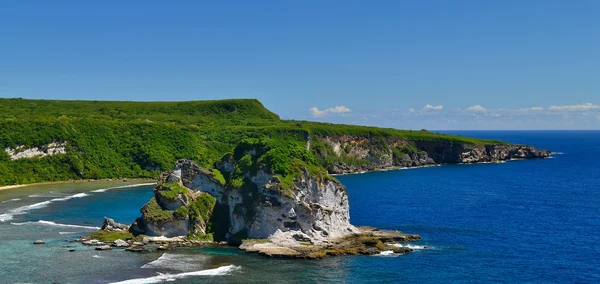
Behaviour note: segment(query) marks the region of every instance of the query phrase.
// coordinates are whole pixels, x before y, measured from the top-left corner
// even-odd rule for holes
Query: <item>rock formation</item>
[[[4,149],[9,156],[10,160],[15,160],[27,158],[41,157],[50,156],[58,154],[66,154],[66,142],[53,142],[46,145],[43,145],[39,147],[26,148],[25,145],[20,145],[13,149],[13,148],[8,147]]]
[[[343,136],[335,138],[319,138],[311,155],[305,148],[270,140],[251,140],[240,143],[233,154],[227,154],[210,169],[202,167],[192,161],[185,159],[178,160],[173,170],[162,174],[154,191],[154,198],[140,210],[142,214],[128,230],[135,235],[143,234],[156,237],[185,237],[192,240],[204,240],[227,241],[231,244],[241,244],[242,249],[271,256],[311,258],[342,254],[375,254],[383,251],[403,253],[411,250],[405,247],[392,246],[389,242],[409,241],[421,238],[417,235],[408,235],[395,231],[382,231],[372,228],[357,228],[350,223],[348,196],[345,187],[332,177],[317,164],[315,156],[336,155],[354,163],[348,166],[342,159],[330,167],[329,171],[335,173],[369,170],[430,165],[441,163],[476,163],[521,158],[536,158],[549,156],[549,152],[528,146],[501,144],[482,145],[428,141],[407,141],[396,138],[376,141],[358,137]],[[103,228],[121,227],[107,219]]]
[[[155,195],[148,203],[141,208],[142,216],[135,221],[129,230],[135,234],[144,234],[150,236],[162,236],[166,237],[187,236],[193,238],[202,238],[207,236],[207,225],[212,215],[215,204],[215,198],[205,192],[193,191],[181,185],[181,180],[174,180],[168,175],[163,174],[154,191]]]
[[[533,146],[506,144],[502,143],[494,144],[469,144],[447,140],[439,141],[410,141],[393,137],[366,137],[345,135],[333,136],[315,137],[316,141],[321,144],[321,148],[312,150],[324,158],[331,154],[336,161],[327,170],[332,174],[340,174],[409,167],[429,166],[439,164],[444,164],[494,162],[515,159],[545,158],[550,156],[550,151],[544,150],[536,150]]]

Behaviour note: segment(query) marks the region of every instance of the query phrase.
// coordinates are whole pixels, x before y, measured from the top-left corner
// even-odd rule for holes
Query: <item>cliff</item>
[[[184,159],[178,160],[173,170],[163,173],[157,185],[154,198],[141,209],[142,216],[130,227],[130,231],[136,235],[173,237],[182,236],[192,239],[223,241],[238,245],[243,249],[273,256],[302,257],[315,258],[327,255],[352,254],[371,254],[386,250],[408,252],[407,248],[386,245],[383,241],[406,241],[420,238],[415,235],[407,235],[395,231],[391,232],[353,226],[350,222],[348,198],[346,188],[315,164],[309,152],[292,144],[282,144],[269,140],[251,140],[240,143],[233,154],[226,155],[211,169],[204,168],[189,160]]]
[[[227,153],[231,153],[239,143],[246,139],[271,139],[309,148],[320,166],[334,173],[339,173],[446,163],[486,161],[523,156],[542,155],[523,149],[501,149],[495,146],[507,146],[507,143],[430,132],[300,121],[282,120],[256,100],[238,99],[214,101],[162,102],[70,101],[7,99],[0,98],[0,185],[25,184],[38,182],[114,178],[155,178],[162,172],[171,169],[177,159],[186,158],[195,161],[204,168],[212,168]]]
[[[545,158],[550,156],[550,151],[544,150],[537,150],[532,146],[501,143],[471,143],[437,140],[410,140],[393,137],[361,136],[341,135],[337,136],[321,136],[313,137],[309,147],[320,160],[322,165],[332,174],[339,174],[409,167],[429,166],[439,164],[477,163],[488,162],[496,162],[514,159],[522,159]]]
[[[394,246],[394,242],[408,241],[421,238],[416,235],[408,235],[395,231],[382,231],[372,228],[357,228],[350,223],[349,203],[346,188],[328,173],[322,164],[332,163],[328,170],[333,173],[431,165],[439,163],[475,163],[520,158],[532,158],[547,157],[549,153],[529,146],[502,144],[449,143],[437,141],[414,141],[393,137],[367,137],[344,135],[307,137],[308,143],[304,144],[268,138],[242,140],[232,152],[225,155],[208,168],[187,159],[178,160],[173,169],[161,175],[154,191],[154,197],[140,210],[142,214],[128,230],[135,235],[145,235],[153,237],[184,237],[189,240],[226,241],[230,244],[241,245],[240,249],[272,256],[311,258],[343,254],[371,254],[387,251],[403,253],[411,251],[404,246]]]
[[[214,234],[214,239],[219,241],[224,240],[239,242],[245,238],[266,239],[276,233],[284,233],[295,239],[316,242],[322,241],[328,238],[344,236],[359,231],[349,223],[349,209],[347,193],[344,187],[336,181],[323,179],[312,175],[304,168],[302,175],[294,179],[292,188],[282,186],[280,178],[260,168],[253,176],[248,172],[243,174],[246,183],[238,188],[229,184],[224,184],[214,176],[217,169],[210,170],[203,168],[188,160],[179,160],[173,170],[163,175],[164,179],[157,185],[154,198],[142,208],[142,217],[137,221],[140,233],[152,236],[175,236],[188,235],[191,228],[196,227],[198,233],[206,234],[206,223],[212,220],[210,231]],[[206,215],[210,219],[200,221],[184,216],[180,219],[175,212],[186,211],[197,195],[208,194],[216,200],[212,207],[206,207]],[[163,192],[173,193],[173,189],[164,190],[165,184],[176,189],[177,193],[170,199],[165,198]],[[224,163],[220,170],[226,175],[231,175],[232,165]],[[157,218],[148,212],[159,211],[169,218]]]

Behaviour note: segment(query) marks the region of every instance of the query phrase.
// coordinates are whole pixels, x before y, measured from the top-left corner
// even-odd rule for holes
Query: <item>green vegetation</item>
[[[226,181],[225,182],[225,177],[223,175],[220,171],[216,169],[212,169],[212,171],[213,177],[219,181],[221,185],[225,185]]]
[[[159,186],[158,189],[157,193],[163,198],[169,200],[173,200],[180,194],[187,194],[189,190],[175,182],[169,182],[171,183],[166,183]]]
[[[175,216],[174,211],[162,209],[158,203],[157,204],[156,198],[153,197],[148,203],[141,208],[142,213],[145,217],[146,220],[156,222],[169,222],[174,220]]]
[[[201,241],[212,242],[214,241],[213,234],[211,233],[204,234],[200,233],[196,235],[194,235],[190,233],[186,237],[187,239],[192,240]]]
[[[189,217],[192,222],[196,222],[198,221],[202,223],[207,224],[211,216],[216,203],[216,198],[207,193],[202,192],[199,196],[197,196],[195,200],[190,203],[187,207],[189,211]]]
[[[99,230],[89,235],[90,238],[99,240],[103,242],[112,242],[118,239],[125,240],[141,241],[142,237],[144,236],[140,235],[136,237],[132,233],[125,231],[111,231]]]
[[[23,184],[38,182],[78,179],[157,177],[160,172],[171,168],[177,159],[186,158],[194,160],[203,167],[211,168],[227,153],[233,153],[241,172],[254,171],[263,166],[281,177],[286,186],[290,184],[288,175],[298,175],[298,165],[312,167],[311,171],[322,175],[326,167],[337,161],[342,161],[349,165],[361,165],[370,161],[332,155],[331,147],[317,138],[334,135],[347,135],[376,138],[372,141],[383,141],[390,137],[414,141],[437,141],[472,144],[503,143],[421,131],[411,131],[371,127],[282,120],[256,100],[247,99],[239,100],[176,102],[127,102],[0,99],[0,148],[39,147],[54,142],[65,142],[67,153],[41,158],[11,160],[8,154],[0,149],[0,185]],[[213,169],[214,178],[237,188],[243,188],[243,182],[238,172],[232,179]],[[261,153],[253,156],[244,151],[252,147]],[[312,146],[310,151],[306,151],[306,143],[310,136]]]

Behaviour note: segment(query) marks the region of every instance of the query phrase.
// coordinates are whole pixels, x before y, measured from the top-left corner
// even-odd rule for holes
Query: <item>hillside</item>
[[[281,167],[292,167],[292,160],[300,160],[309,165],[346,172],[362,169],[370,170],[395,166],[415,166],[426,152],[436,152],[448,145],[458,145],[485,150],[490,159],[494,159],[486,147],[507,144],[499,141],[487,141],[464,137],[439,134],[426,131],[413,131],[299,121],[287,121],[266,109],[259,101],[250,99],[179,102],[130,102],[0,99],[0,147],[5,150],[0,152],[0,185],[22,184],[58,180],[139,177],[157,177],[160,172],[171,168],[176,160],[183,158],[194,160],[200,165],[210,168],[226,154],[232,152],[241,141],[260,141],[271,146],[271,163],[279,163]],[[441,155],[432,155],[428,163],[449,162]]]

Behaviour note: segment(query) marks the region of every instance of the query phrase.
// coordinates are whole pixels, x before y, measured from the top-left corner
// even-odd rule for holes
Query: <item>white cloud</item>
[[[350,112],[350,109],[344,106],[335,106],[337,107],[329,108],[324,110],[320,110],[316,107],[313,107],[309,109],[309,110],[313,116],[318,117],[324,116],[331,113],[338,114],[340,114]]]
[[[555,110],[580,111],[589,110],[600,109],[600,106],[590,103],[587,103],[583,104],[571,105],[557,106],[553,105],[549,107],[549,110]]]
[[[525,108],[519,109],[522,111],[542,111],[545,109],[542,107],[532,107],[530,108]]]
[[[416,110],[412,108],[410,108],[409,111],[410,113],[414,113]]]
[[[472,106],[466,109],[468,111],[476,111],[483,112],[488,110],[480,105],[474,105],[476,106]]]
[[[442,110],[443,108],[443,106],[441,105],[435,106],[428,104],[426,105],[425,105],[423,109],[426,110]]]

